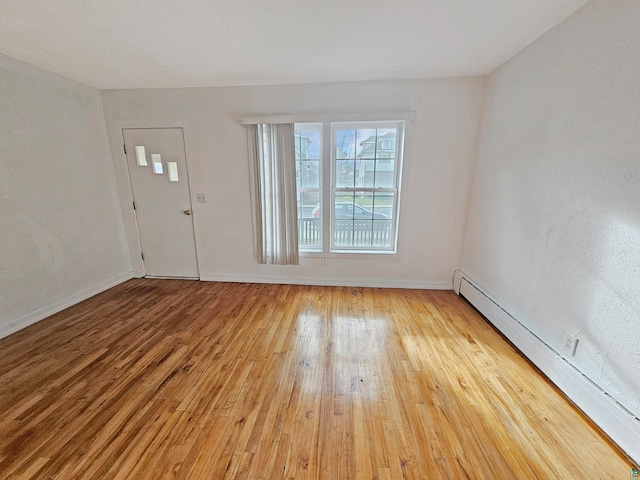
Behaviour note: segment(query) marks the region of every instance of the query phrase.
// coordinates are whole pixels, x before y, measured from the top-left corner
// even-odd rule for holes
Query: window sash
[[[305,215],[301,201],[298,206],[299,248],[300,252],[323,252],[323,239],[322,210],[320,207],[320,215],[316,218],[312,216]],[[318,205],[321,206],[323,196],[321,188],[298,188],[299,197],[309,193],[313,194],[318,193]],[[315,239],[315,244],[307,243],[310,239]]]
[[[346,189],[342,188],[333,190],[331,202],[330,241],[331,239],[330,251],[335,253],[354,252],[367,253],[395,252],[396,248],[397,228],[398,222],[395,213],[398,209],[398,189],[391,188],[381,189],[367,189],[370,193],[390,193],[392,197],[391,214],[388,228],[376,228],[386,220],[375,218],[375,196],[373,206],[371,210],[373,215],[371,219],[367,218],[358,218],[354,215],[352,219],[338,219],[335,213],[336,198],[341,193],[360,193],[366,189]],[[352,239],[351,245],[340,243],[337,238],[345,238],[345,227],[348,231],[348,221],[352,221],[352,234],[347,232],[346,236]],[[379,240],[386,237],[389,241],[389,245],[375,245],[377,239]],[[355,244],[359,237],[361,244]],[[340,228],[336,228],[336,224],[340,224]],[[367,228],[369,223],[371,228]],[[368,244],[363,243],[367,240]]]
[[[331,122],[331,129],[330,151],[331,185],[329,233],[330,243],[328,251],[338,253],[346,252],[353,253],[394,253],[397,249],[397,235],[399,207],[400,183],[405,132],[405,121],[363,121],[361,122]],[[393,170],[392,187],[375,187],[375,173],[372,187],[355,185],[355,171],[354,173],[354,186],[337,186],[337,179],[338,161],[343,160],[337,157],[337,130],[376,130],[376,136],[378,130],[391,129],[396,131],[394,154],[392,158],[378,157],[378,144],[380,140],[376,137],[373,160],[375,160],[374,173],[379,161],[386,160],[393,162]],[[389,231],[384,233],[390,240],[390,244],[386,246],[376,246],[372,240],[370,245],[354,245],[356,237],[354,218],[354,231],[352,235],[352,245],[340,244],[335,238],[341,234],[336,227],[335,208],[337,196],[341,193],[348,193],[355,194],[356,192],[371,193],[390,193],[392,197],[392,202]],[[370,236],[373,240],[375,232],[375,223],[372,218]],[[358,161],[357,154],[354,150],[352,160]],[[357,136],[354,145],[357,149]],[[367,235],[360,232],[363,237]]]
[[[302,177],[300,180],[300,185],[297,189],[297,196],[299,208],[298,218],[299,226],[299,248],[300,252],[322,252],[324,239],[323,230],[322,210],[323,201],[324,159],[323,157],[325,149],[324,140],[324,124],[316,122],[294,123],[296,139],[300,143],[296,152],[296,168],[300,167],[307,162],[318,161],[318,186],[306,186],[306,182]],[[302,139],[305,131],[316,131],[318,134],[318,150],[317,157],[302,158],[303,149],[302,146]],[[302,203],[304,194],[309,193],[318,193],[319,217],[316,219],[305,216],[305,209]],[[305,244],[310,240],[315,240],[318,244]]]

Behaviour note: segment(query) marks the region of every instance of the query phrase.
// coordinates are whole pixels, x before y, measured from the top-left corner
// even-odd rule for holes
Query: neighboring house
[[[371,136],[360,143],[362,150],[357,156],[358,160],[356,168],[356,184],[359,186],[376,186],[385,187],[393,185],[394,169],[394,164],[393,159],[396,152],[396,139],[395,132],[393,131],[377,137],[376,143],[376,136]]]

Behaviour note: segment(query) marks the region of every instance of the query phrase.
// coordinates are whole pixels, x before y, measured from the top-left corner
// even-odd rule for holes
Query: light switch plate
[[[206,200],[205,193],[197,193],[197,203],[206,203]]]

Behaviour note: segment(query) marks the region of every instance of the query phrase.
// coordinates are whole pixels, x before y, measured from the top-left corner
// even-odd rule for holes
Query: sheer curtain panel
[[[257,124],[255,125],[246,125],[248,138],[252,202],[254,217],[254,231],[257,262],[261,264],[292,265],[299,265],[297,206],[294,131],[294,124]]]

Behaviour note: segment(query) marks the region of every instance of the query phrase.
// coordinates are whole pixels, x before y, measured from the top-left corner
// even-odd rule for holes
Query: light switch
[[[197,193],[197,203],[206,203],[205,193]]]

